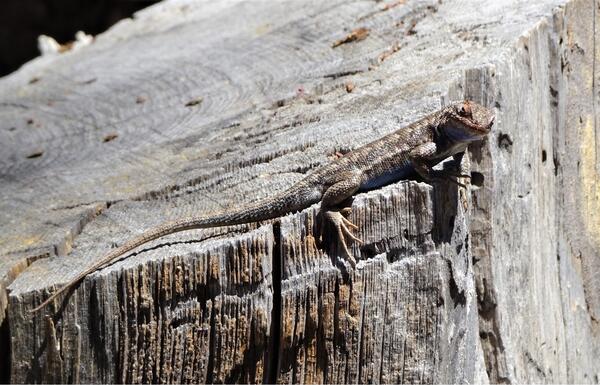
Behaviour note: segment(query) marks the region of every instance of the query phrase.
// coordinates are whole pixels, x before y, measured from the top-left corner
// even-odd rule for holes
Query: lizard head
[[[453,140],[465,142],[478,140],[486,136],[490,131],[494,121],[494,115],[493,111],[474,102],[466,100],[465,101],[452,104],[445,109],[445,119],[442,125],[442,129],[447,136]]]

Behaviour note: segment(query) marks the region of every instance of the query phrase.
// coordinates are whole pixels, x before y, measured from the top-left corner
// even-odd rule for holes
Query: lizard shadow
[[[465,197],[459,187],[460,183],[450,177],[456,174],[459,166],[454,159],[443,162],[439,166],[440,175],[444,178],[437,178],[431,181],[424,180],[417,172],[413,171],[405,177],[392,183],[400,183],[412,181],[429,184],[433,187],[432,228],[428,238],[427,233],[410,235],[406,229],[402,235],[397,235],[373,242],[366,241],[362,244],[357,244],[347,237],[349,249],[354,250],[358,249],[358,253],[353,253],[357,263],[361,260],[369,260],[380,254],[384,253],[388,254],[388,261],[393,262],[403,258],[407,253],[411,254],[420,250],[423,254],[433,247],[437,247],[444,243],[450,243],[455,230],[455,220],[459,211],[459,201]],[[322,219],[323,215],[319,210],[317,224],[317,232],[320,236],[321,240],[318,245],[320,249],[325,251],[330,255],[332,264],[345,274],[351,274],[355,267],[348,263],[345,251],[337,239],[338,237],[335,227]],[[355,197],[351,197],[332,209],[341,210],[351,207]],[[415,219],[420,222],[419,218]]]

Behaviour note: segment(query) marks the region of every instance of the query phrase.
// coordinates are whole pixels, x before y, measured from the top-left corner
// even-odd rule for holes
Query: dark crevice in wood
[[[61,210],[68,210],[85,206],[96,204],[104,204],[107,208],[114,204],[123,201],[121,200],[115,200],[113,201],[94,201],[77,203],[69,205],[59,206],[50,208],[50,210],[56,211]]]
[[[276,221],[273,225],[274,244],[273,242],[272,261],[271,265],[272,271],[272,298],[273,302],[271,312],[270,339],[265,361],[266,363],[264,383],[271,384],[276,384],[278,379],[281,353],[281,347],[280,343],[281,335],[282,309],[282,291],[281,284],[283,264],[281,249],[281,236],[280,223]]]
[[[191,100],[186,103],[185,102],[185,107],[190,107],[194,106],[199,105],[203,102],[204,98],[202,97],[198,97],[198,98]]]
[[[367,299],[367,285],[364,285],[362,289],[361,297],[360,324],[358,340],[358,357],[360,361],[365,361],[366,352],[365,339],[364,337],[366,325],[365,321],[367,314],[366,297]],[[358,370],[357,376],[357,380],[353,380],[356,382],[359,381],[363,382],[363,373],[365,369],[363,365],[359,365]]]
[[[216,347],[217,330],[216,323],[216,312],[213,304],[213,310],[211,313],[210,325],[210,329],[209,348],[208,347],[209,356],[207,360],[208,363],[207,368],[206,384],[211,384],[215,382],[213,378],[213,374],[215,369],[215,361],[219,354],[215,351]]]
[[[120,313],[117,317],[124,322],[118,322],[117,326],[119,330],[119,335],[118,348],[114,351],[116,352],[115,359],[116,364],[115,379],[114,378],[115,383],[125,383],[125,370],[127,366],[127,361],[125,343],[125,339],[126,329],[123,324],[127,321],[126,313],[127,315],[125,293],[123,289],[124,278],[123,274],[119,274],[116,281],[116,286],[119,290],[116,290],[118,307]]]
[[[219,181],[209,183],[203,186],[203,191],[212,186],[216,186],[226,179],[223,173],[232,173],[237,170],[248,167],[269,163],[275,159],[296,152],[305,150],[314,146],[315,144],[309,142],[290,147],[273,153],[269,153],[247,160],[239,160],[225,164],[222,168],[210,174],[191,179],[179,184],[170,185],[154,190],[149,191],[129,199],[132,201],[146,201],[164,199],[171,199],[193,194],[197,194],[200,190],[194,187],[209,181],[209,179],[217,177]],[[289,171],[292,172],[296,169],[302,170],[305,168],[297,167]],[[240,180],[239,184],[247,182],[249,180]],[[310,170],[304,170],[305,173]]]
[[[325,330],[322,326],[318,326],[315,336],[317,340],[317,350],[320,352],[327,352],[326,341],[326,335]],[[328,362],[328,358],[326,354],[318,354],[317,357],[318,362],[317,363],[318,367],[322,368],[323,374],[323,382],[327,381],[329,377]],[[318,325],[322,325],[323,325],[325,321],[324,319],[325,309],[324,300],[318,301]],[[321,286],[319,286],[318,291],[319,298],[324,298],[325,294],[325,289]]]
[[[480,339],[483,350],[483,356],[486,369],[490,382],[505,383],[510,383],[509,379],[501,375],[499,369],[500,365],[499,361],[503,359],[504,353],[504,346],[500,332],[498,322],[497,303],[493,294],[494,289],[486,279],[482,277],[481,281],[484,286],[483,293],[477,291],[478,311],[480,322]],[[490,269],[488,263],[489,259],[487,258],[483,261],[487,266],[481,266],[479,271]]]
[[[471,184],[478,187],[483,187],[485,179],[484,175],[482,173],[474,171],[472,171],[471,174]]]
[[[42,382],[36,379],[40,378],[43,375],[40,365],[41,358],[47,348],[48,343],[46,338],[42,338],[39,347],[35,344],[32,348],[32,367],[30,371],[26,374],[24,382],[29,383]],[[32,324],[32,329],[33,341],[37,341],[40,339],[39,334],[39,330],[38,326],[40,322],[36,320]]]
[[[433,208],[434,212],[434,221],[435,225],[432,234],[432,238],[438,249],[444,243],[449,245],[453,244],[452,239],[452,235],[454,231],[455,223],[455,219],[457,214],[458,188],[449,182],[445,182],[434,185],[434,195],[435,199]]]
[[[365,70],[363,69],[357,69],[355,70],[351,70],[338,72],[324,75],[323,78],[336,79],[342,77],[350,76],[365,72]]]
[[[124,259],[133,257],[138,255],[142,253],[166,247],[182,244],[188,244],[201,243],[208,240],[212,239],[216,239],[222,236],[232,236],[243,233],[243,231],[238,232],[236,231],[229,231],[227,232],[219,233],[208,236],[204,238],[181,241],[162,242],[151,247],[144,248],[140,250],[129,253],[124,254],[120,257],[112,261],[108,264],[101,267],[102,270]]]
[[[527,350],[524,354],[527,360],[527,361],[540,376],[541,377],[545,379],[547,377],[545,372],[541,366],[531,355]]]
[[[513,141],[509,135],[504,133],[499,133],[497,139],[497,143],[499,148],[503,149],[509,152],[509,153],[512,152]]]
[[[386,338],[386,334],[383,332],[382,337],[380,354],[381,360],[379,370],[379,383],[382,384],[387,382],[384,378],[384,367],[385,359],[384,361],[385,352],[386,344],[385,346]],[[389,295],[385,295],[385,300],[383,316],[383,320],[387,320],[389,316],[388,313],[390,297]],[[386,280],[384,292],[388,294],[389,281]]]
[[[118,134],[114,133],[113,133],[106,135],[103,139],[103,141],[104,143],[112,141],[117,138],[118,138]]]
[[[450,275],[449,283],[450,287],[450,295],[454,303],[454,307],[461,306],[465,307],[466,303],[466,298],[464,290],[460,290],[455,280],[451,264],[449,260],[447,262]]]
[[[102,313],[102,304],[97,300],[100,296],[97,285],[93,285],[90,294],[90,307],[88,324],[91,325],[90,332],[91,340],[100,342],[92,345],[95,356],[94,355],[96,364],[104,372],[108,372],[109,360],[107,355],[107,351],[103,348],[105,345],[104,336],[105,324],[104,326],[105,319]]]
[[[10,369],[11,365],[10,342],[10,337],[8,321],[8,317],[5,315],[2,322],[0,324],[0,358],[0,379],[0,383],[5,384],[10,383]]]
[[[334,298],[333,319],[333,339],[335,344],[340,347],[340,351],[344,349],[344,342],[343,337],[338,332],[340,329],[340,295],[339,297],[340,289],[340,279],[339,274],[335,280],[334,292],[335,294]],[[333,378],[325,378],[323,382],[335,382]],[[332,376],[334,375],[332,372]]]
[[[44,153],[44,151],[43,151],[39,150],[41,151],[36,151],[26,156],[26,158],[31,159],[37,158],[41,157]]]

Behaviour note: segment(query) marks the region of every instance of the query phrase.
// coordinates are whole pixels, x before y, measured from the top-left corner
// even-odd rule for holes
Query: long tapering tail
[[[176,232],[199,228],[198,225],[194,226],[193,223],[199,223],[194,219],[189,219],[191,220],[168,223],[144,233],[110,252],[75,277],[65,285],[57,290],[48,298],[30,312],[36,312],[46,306],[62,293],[70,289],[76,285],[89,274],[99,269],[116,260],[121,256],[126,253],[145,243]]]
[[[303,191],[296,191],[292,189],[280,195],[251,205],[236,211],[202,217],[194,217],[166,223],[156,228],[152,229],[129,241],[107,254],[55,292],[38,306],[30,312],[36,312],[45,307],[62,293],[71,289],[90,273],[106,266],[128,252],[143,244],[167,235],[187,230],[240,224],[276,218],[287,213],[301,209],[319,201],[320,193],[315,193],[307,199],[307,194]]]

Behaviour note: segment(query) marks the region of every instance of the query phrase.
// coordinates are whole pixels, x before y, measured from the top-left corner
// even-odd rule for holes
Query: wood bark
[[[13,382],[104,382],[431,383],[600,382],[600,283],[600,214],[597,65],[596,24],[600,10],[598,1],[462,1],[204,2],[187,0],[159,3],[112,27],[87,46],[40,57],[0,81],[0,365],[0,379]],[[354,197],[351,216],[365,244],[351,246],[358,266],[350,267],[331,236],[319,237],[318,204],[274,221],[179,233],[147,244],[125,259],[90,275],[73,291],[35,315],[28,311],[111,248],[166,220],[230,209],[274,194],[341,154],[385,135],[453,100],[468,98],[495,109],[497,122],[488,140],[472,145],[467,156],[473,180],[468,190],[452,185],[403,181]]]

